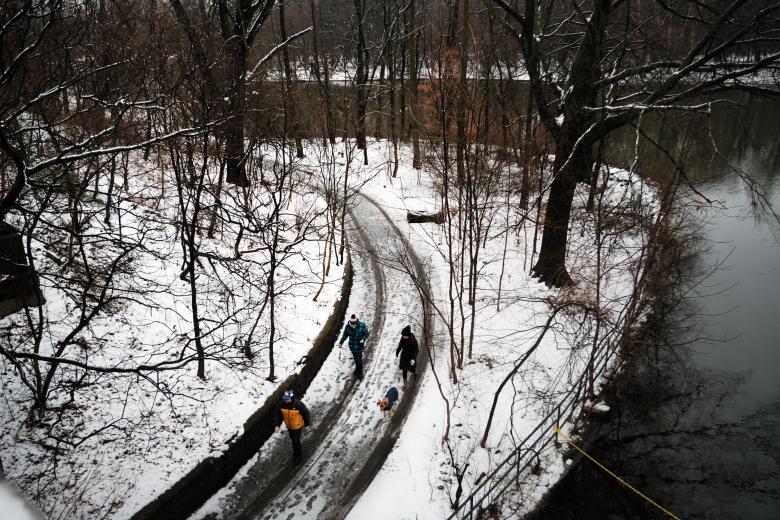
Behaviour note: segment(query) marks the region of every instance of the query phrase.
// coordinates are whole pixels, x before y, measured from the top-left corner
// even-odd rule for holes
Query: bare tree
[[[248,181],[245,170],[244,132],[246,112],[246,93],[250,51],[261,28],[270,15],[277,0],[264,0],[257,2],[243,0],[233,3],[223,0],[214,0],[210,2],[216,17],[217,31],[222,40],[227,60],[224,82],[220,83],[215,76],[212,66],[207,57],[207,49],[206,44],[211,34],[210,21],[203,18],[207,13],[190,11],[178,0],[169,0],[175,15],[187,35],[210,91],[224,101],[223,116],[226,120],[224,127],[225,136],[226,174],[227,182],[245,186]]]
[[[704,6],[682,0],[668,3],[644,2],[639,8],[622,0],[597,0],[570,8],[558,1],[526,1],[523,12],[503,0],[491,0],[506,12],[519,27],[518,33],[536,109],[542,122],[554,141],[555,160],[546,209],[541,249],[533,273],[548,285],[561,286],[572,282],[565,265],[568,229],[575,187],[578,182],[590,183],[593,175],[593,146],[614,130],[635,121],[644,113],[661,110],[706,107],[700,98],[728,90],[746,88],[776,94],[777,90],[753,86],[740,81],[778,62],[780,54],[774,50],[774,34],[780,5],[769,1],[735,0],[731,2],[721,1]],[[673,32],[663,33],[663,26],[686,31],[686,39],[676,39]],[[752,50],[757,48],[768,51],[757,60]]]

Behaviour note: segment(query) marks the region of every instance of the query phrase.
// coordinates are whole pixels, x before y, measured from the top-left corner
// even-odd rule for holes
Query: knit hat
[[[411,330],[410,326],[406,325],[402,330],[401,333],[402,336],[407,336],[411,335]]]
[[[288,390],[284,392],[282,396],[282,400],[286,401],[290,401],[293,400],[294,396],[294,392],[292,390]]]
[[[358,319],[355,314],[352,314],[349,320],[349,324],[354,327],[355,327],[358,321]]]

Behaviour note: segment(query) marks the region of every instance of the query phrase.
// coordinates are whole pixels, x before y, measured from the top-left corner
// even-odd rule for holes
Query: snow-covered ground
[[[444,314],[435,317],[436,328],[431,353],[444,396],[449,400],[452,426],[447,443],[442,441],[446,422],[446,406],[429,366],[421,381],[417,396],[394,448],[374,480],[347,516],[354,519],[446,518],[451,512],[451,501],[457,489],[456,469],[463,474],[464,496],[480,474],[488,472],[509,453],[581,374],[590,351],[581,344],[592,345],[592,316],[574,310],[560,318],[527,365],[501,395],[486,449],[478,447],[495,390],[516,362],[536,340],[550,312],[549,300],[580,302],[582,309],[594,302],[593,220],[581,207],[575,211],[582,222],[573,228],[570,259],[577,288],[551,291],[527,276],[533,229],[519,228],[509,236],[500,307],[498,311],[497,290],[504,245],[502,232],[487,240],[480,270],[473,355],[458,372],[459,384],[448,380],[449,365],[446,300],[449,273],[443,225],[406,223],[406,210],[437,211],[438,195],[433,162],[418,173],[410,168],[409,149],[402,147],[398,177],[391,178],[392,154],[388,143],[374,141],[368,150],[372,167],[386,163],[386,170],[377,176],[374,169],[360,191],[385,211],[427,267],[437,306]],[[330,435],[312,442],[313,450],[300,469],[280,468],[290,456],[287,436],[277,437],[193,518],[286,518],[339,518],[345,503],[344,490],[351,485],[387,427],[381,425],[374,402],[390,384],[400,386],[400,375],[392,357],[401,324],[410,323],[419,333],[420,321],[416,289],[409,284],[409,273],[397,267],[404,252],[385,223],[378,227],[364,203],[355,209],[355,220],[375,232],[381,245],[372,255],[378,255],[384,275],[386,318],[396,324],[372,339],[376,355],[386,356],[368,379],[345,393],[334,394],[334,383],[342,378],[344,360],[329,359],[305,397],[322,416],[328,415],[333,399],[346,400],[347,413],[335,421]],[[623,234],[611,234],[602,241],[600,301],[603,322],[601,336],[614,338],[637,271],[632,264],[643,244],[638,235],[630,231]],[[552,443],[541,456],[542,472],[525,483],[519,491],[529,508],[559,476],[565,465]],[[652,200],[652,194],[641,193],[644,187],[625,172],[612,172],[602,209],[606,214],[617,200],[640,208],[639,199]],[[506,229],[505,219],[517,219],[504,200],[496,206],[494,229]],[[371,278],[364,267],[356,269],[355,287],[362,287]],[[363,291],[350,306],[372,308]],[[362,156],[352,162],[353,171],[360,174]],[[588,193],[579,193],[577,206],[583,206]],[[352,257],[361,266],[361,250]],[[459,330],[460,320],[455,316],[454,329]]]
[[[444,518],[451,514],[450,502],[457,490],[456,470],[463,473],[463,496],[467,495],[480,474],[489,473],[537,424],[583,371],[593,339],[593,315],[576,311],[558,319],[526,366],[500,394],[486,448],[479,446],[496,389],[518,359],[533,344],[550,312],[549,298],[594,305],[596,264],[593,218],[584,209],[588,190],[579,190],[569,245],[568,264],[577,287],[563,290],[550,290],[529,277],[534,232],[532,224],[510,231],[500,303],[497,294],[504,244],[502,230],[516,222],[517,214],[497,200],[493,236],[486,241],[479,268],[478,292],[473,309],[466,305],[465,316],[476,313],[473,353],[458,372],[459,384],[448,380],[450,339],[443,319],[436,319],[435,363],[445,396],[449,401],[452,427],[447,442],[443,442],[447,406],[438,389],[436,379],[428,373],[398,442],[379,474],[347,518],[385,519]],[[377,177],[362,190],[380,202],[408,236],[416,251],[426,261],[435,297],[440,308],[447,308],[448,260],[443,226],[405,223],[407,209],[438,211],[432,175],[409,170],[409,151],[405,149],[398,178]],[[614,335],[631,293],[638,260],[644,240],[632,230],[617,235],[611,231],[603,237],[599,304],[604,328]],[[619,201],[624,207],[642,207],[641,200],[652,202],[653,193],[643,193],[644,185],[625,172],[613,172],[604,200],[604,210]],[[542,473],[525,482],[520,491],[526,506],[531,506],[558,477],[564,466],[560,454],[551,444],[542,456]],[[457,332],[462,322],[456,305],[456,317],[444,316]],[[370,156],[386,153],[378,143]],[[645,211],[653,212],[655,204],[645,204]]]
[[[334,350],[303,397],[303,401],[311,409],[313,426],[305,433],[303,441],[304,460],[299,468],[290,465],[290,442],[285,432],[269,440],[225,488],[211,499],[193,518],[280,518],[290,516],[312,518],[342,518],[351,505],[354,494],[366,484],[358,478],[373,461],[376,447],[393,435],[399,421],[385,421],[375,402],[391,387],[395,385],[404,399],[410,393],[402,391],[402,381],[395,352],[402,328],[407,324],[419,332],[422,324],[422,305],[408,274],[377,261],[393,250],[403,250],[403,245],[389,222],[369,200],[360,197],[352,211],[348,231],[350,237],[354,275],[349,314],[355,311],[372,330],[367,344],[365,378],[358,382],[352,373],[353,361],[346,348]]]
[[[40,517],[39,513],[33,510],[29,504],[14,486],[10,485],[6,482],[0,482],[0,517],[4,520],[38,520]]]
[[[422,172],[411,169],[410,149],[402,145],[398,176],[392,178],[392,150],[387,142],[370,142],[368,168],[349,143],[340,143],[330,161],[337,168],[350,167],[354,184],[389,215],[426,266],[436,309],[431,350],[432,364],[418,382],[418,394],[393,451],[348,516],[354,519],[446,518],[461,477],[464,497],[479,477],[507,455],[582,373],[592,346],[596,315],[602,320],[602,337],[616,332],[631,291],[644,238],[638,229],[615,230],[625,216],[651,221],[653,207],[643,185],[626,172],[612,172],[603,197],[603,213],[618,205],[632,210],[611,214],[601,234],[602,252],[597,262],[593,215],[583,210],[587,190],[578,191],[568,253],[569,270],[577,285],[564,290],[548,289],[528,276],[538,238],[531,220],[519,224],[516,195],[501,184],[484,196],[490,227],[482,241],[474,306],[461,299],[466,290],[457,283],[450,312],[449,265],[469,267],[466,258],[448,255],[446,225],[406,223],[406,210],[439,210],[441,183],[437,181],[435,151],[429,151]],[[52,516],[90,518],[116,504],[115,518],[126,518],[239,432],[244,421],[276,385],[266,380],[260,352],[254,362],[236,366],[207,363],[207,381],[195,379],[194,367],[165,380],[173,395],[158,398],[144,381],[105,379],[79,397],[84,428],[95,428],[117,416],[122,422],[121,435],[92,437],[60,458],[55,477],[44,483],[51,496],[73,496],[66,509],[57,509],[42,495]],[[286,487],[268,511],[278,518],[297,511],[296,517],[318,518],[339,492],[339,475],[359,467],[363,439],[376,437],[386,428],[374,403],[390,384],[401,385],[393,350],[403,325],[410,324],[419,333],[421,319],[416,290],[405,272],[393,268],[402,252],[386,224],[370,224],[369,201],[359,198],[353,222],[374,238],[386,293],[379,312],[372,297],[377,289],[365,260],[354,259],[362,281],[357,283],[349,306],[372,325],[373,367],[362,384],[351,381],[349,354],[335,350],[304,398],[318,419],[327,414],[333,401],[349,396],[348,414],[334,420],[334,429],[304,463],[298,488]],[[164,350],[192,328],[174,232],[156,238],[165,262],[136,261],[159,290],[136,307],[131,303],[90,330],[97,337],[137,343],[144,361],[154,357],[156,348]],[[310,301],[319,281],[321,245],[313,240],[299,260],[290,262],[291,273],[306,280],[282,300],[278,315],[282,329],[277,347],[277,375],[282,378],[296,369],[295,364],[318,331],[340,289],[341,269],[333,265],[321,299]],[[3,408],[4,425],[0,451],[7,473],[31,495],[41,491],[42,475],[53,473],[45,449],[34,442],[41,437],[22,424],[20,387],[5,384]],[[211,500],[199,514],[221,515],[231,493],[253,478],[252,467],[261,466],[265,457],[281,467],[287,459],[273,459],[274,453],[287,453],[289,440],[281,434],[270,440],[227,489]],[[479,446],[496,388],[538,337],[553,304],[573,303],[557,318],[535,353],[500,394],[485,449]],[[519,490],[528,506],[559,476],[564,464],[552,445],[541,455],[542,471]],[[460,347],[468,338],[471,313],[474,317],[474,341],[457,373],[457,384],[450,377],[450,344]],[[230,281],[235,298],[253,299],[248,269],[219,274]],[[245,334],[255,317],[240,302],[230,317],[235,328],[222,341]],[[219,313],[226,301],[211,301],[221,283],[208,277],[202,283],[205,311]],[[67,316],[65,299],[46,288],[48,315]],[[324,162],[323,155],[312,144],[301,166],[316,169]],[[136,362],[113,358],[107,345],[90,361],[96,364]],[[146,204],[162,195],[139,192],[134,202],[128,197],[120,204]],[[140,180],[150,174],[140,162],[134,170]],[[170,309],[163,316],[154,308]],[[443,442],[447,422],[452,426]]]
[[[106,289],[111,301],[73,338],[67,338],[83,318],[82,305],[88,310],[102,286],[99,273],[95,289],[80,301],[80,287],[67,281],[72,269],[84,268],[80,258],[63,265],[67,244],[68,214],[54,203],[43,215],[52,226],[37,228],[34,246],[45,304],[40,310],[45,332],[37,348],[23,311],[0,320],[4,344],[18,351],[37,351],[47,356],[66,343],[62,357],[98,367],[124,369],[188,359],[186,366],[177,371],[118,374],[88,373],[73,365],[61,365],[54,377],[46,414],[25,423],[33,398],[6,357],[2,358],[0,454],[7,475],[51,518],[127,518],[183,476],[201,460],[218,452],[243,430],[244,421],[262,405],[281,380],[298,370],[298,361],[309,350],[341,291],[343,267],[332,262],[318,301],[312,301],[322,282],[323,231],[322,200],[313,190],[301,190],[289,199],[289,212],[280,217],[292,222],[281,235],[282,244],[292,243],[299,235],[292,223],[297,213],[312,222],[305,240],[294,245],[277,271],[276,288],[275,381],[268,381],[269,306],[265,304],[268,252],[264,240],[247,219],[239,220],[247,227],[238,246],[236,222],[218,221],[213,240],[206,237],[210,213],[204,213],[199,222],[200,257],[196,270],[206,380],[196,377],[190,282],[181,279],[183,256],[177,222],[181,212],[171,169],[141,160],[140,153],[131,155],[127,186],[118,185],[110,226],[103,223],[103,201],[83,198],[83,213],[94,217],[82,225],[85,254],[95,272],[120,256],[125,243],[135,245]],[[262,187],[249,192],[245,199],[236,188],[224,187],[223,204],[239,215],[240,206],[252,208],[260,219],[268,207]],[[215,189],[217,171],[208,171],[208,189]],[[248,359],[242,351],[250,338],[254,358]],[[81,387],[71,394],[65,385],[80,381]],[[33,371],[25,361],[27,378]]]

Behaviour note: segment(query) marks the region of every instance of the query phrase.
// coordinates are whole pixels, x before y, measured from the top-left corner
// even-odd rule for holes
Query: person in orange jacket
[[[300,400],[294,399],[294,391],[288,390],[283,393],[280,403],[277,407],[277,424],[285,423],[292,443],[293,455],[293,464],[298,465],[301,461],[301,437],[303,428],[310,426],[310,417],[309,410]],[[276,431],[279,431],[280,426],[276,426]]]

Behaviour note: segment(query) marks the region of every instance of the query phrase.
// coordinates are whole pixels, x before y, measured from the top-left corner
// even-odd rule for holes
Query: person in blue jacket
[[[369,335],[369,331],[367,327],[363,322],[359,321],[355,314],[352,314],[345,327],[339,343],[340,347],[348,337],[349,341],[349,348],[353,356],[355,363],[355,374],[358,379],[363,380],[363,353],[366,341]]]

